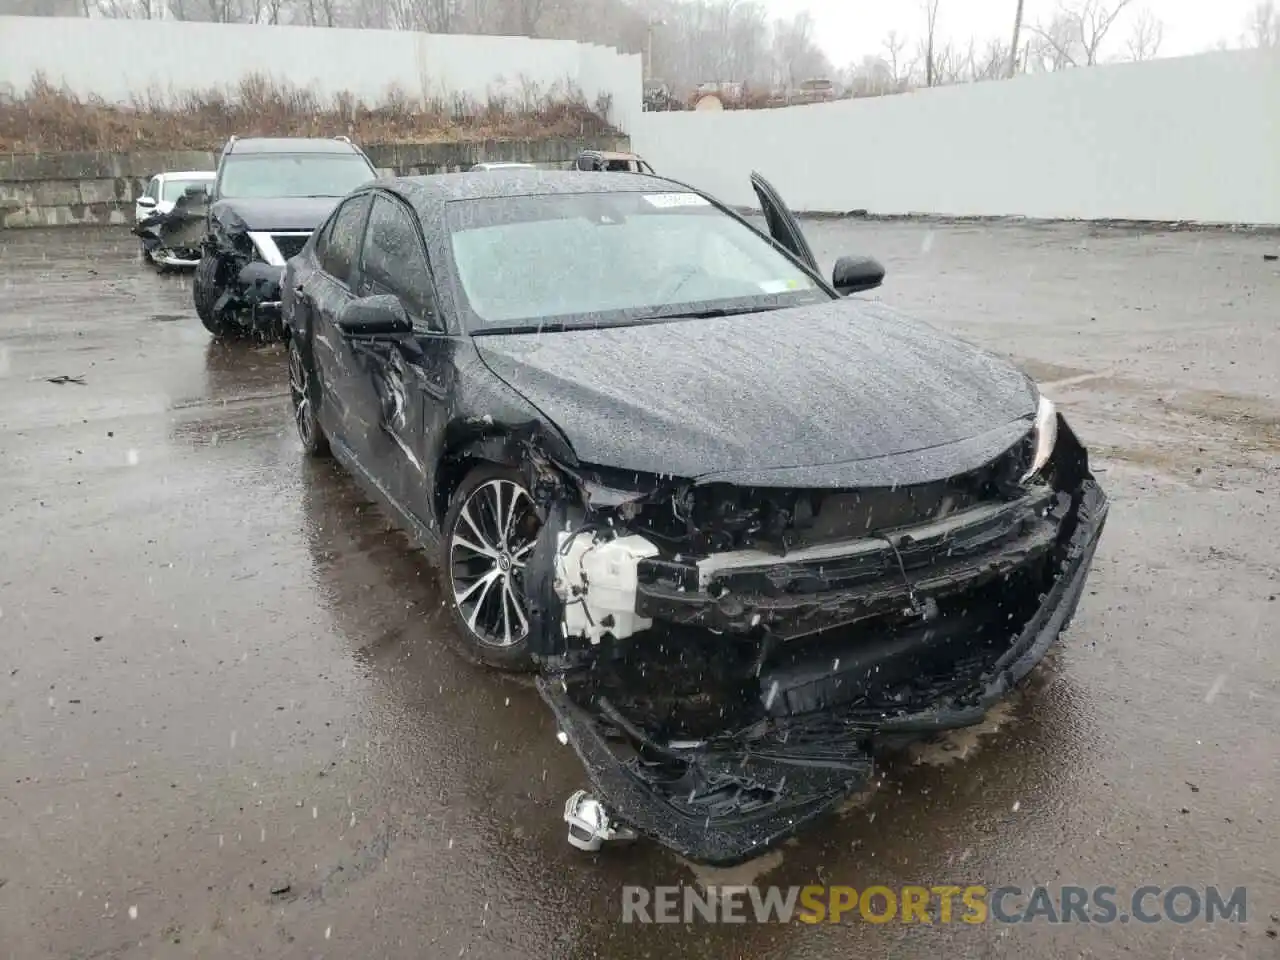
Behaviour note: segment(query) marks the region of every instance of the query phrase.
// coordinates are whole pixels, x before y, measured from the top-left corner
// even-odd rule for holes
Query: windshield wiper
[[[473,336],[543,333],[621,328],[638,325],[655,324],[676,320],[714,318],[747,314],[768,312],[788,308],[781,306],[766,306],[762,307],[712,308],[696,311],[651,315],[596,323],[586,322],[565,323],[561,322],[549,322],[538,325],[529,324],[481,327],[470,331]]]
[[[769,312],[786,308],[778,305],[727,308],[723,307],[684,312],[656,314],[639,318],[631,322],[658,322],[667,320],[716,318],[748,314]]]
[[[579,329],[591,329],[590,326],[579,324],[568,324],[560,322],[554,322],[535,325],[527,324],[500,326],[486,326],[470,330],[471,336],[551,333],[556,333]]]

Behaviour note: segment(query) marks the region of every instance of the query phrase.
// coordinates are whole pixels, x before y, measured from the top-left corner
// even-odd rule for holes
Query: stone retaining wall
[[[132,222],[134,201],[144,191],[151,175],[167,170],[214,170],[217,158],[214,152],[169,151],[128,154],[84,153],[60,153],[0,156],[0,228],[55,226]],[[374,145],[365,148],[372,161],[385,174],[411,175],[465,170],[478,161],[523,161],[549,168],[566,167],[582,149],[629,149],[627,137],[613,136],[600,138],[483,141]]]

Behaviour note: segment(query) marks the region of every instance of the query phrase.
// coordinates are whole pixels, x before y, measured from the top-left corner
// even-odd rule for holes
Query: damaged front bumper
[[[198,264],[201,255],[200,251],[206,229],[207,195],[202,192],[182,195],[170,210],[163,212],[154,212],[139,221],[133,229],[133,233],[139,236],[148,257],[157,265],[167,267],[193,267]]]
[[[140,238],[148,258],[156,265],[177,268],[187,268],[196,266],[200,259],[201,235],[203,231],[203,224],[182,211],[154,215],[136,224],[132,232]]]
[[[161,266],[176,268],[193,268],[199,264],[200,256],[198,249],[180,250],[173,250],[160,247],[148,248],[148,252],[153,262]]]
[[[283,264],[277,265],[255,260],[243,264],[234,262],[228,265],[231,275],[214,306],[215,312],[249,312],[254,320],[260,318],[273,322],[279,318],[282,302],[282,285],[285,268]]]
[[[210,232],[204,241],[204,255],[215,259],[217,266],[214,277],[218,293],[212,307],[214,313],[231,316],[258,332],[282,333],[283,280],[288,258],[301,250],[310,235],[310,231],[291,230],[270,232],[250,230],[237,218],[227,219],[225,210],[222,218],[214,218]]]
[[[562,657],[546,657],[538,685],[612,821],[658,841],[696,862],[727,866],[750,859],[837,806],[873,778],[872,744],[887,734],[920,734],[974,724],[1037,665],[1074,615],[1108,514],[1107,498],[1088,472],[1082,457],[1068,493],[1042,487],[1011,503],[980,509],[900,535],[774,557],[769,563],[741,552],[693,561],[659,557],[629,537],[591,571],[600,585],[612,590],[609,571],[634,570],[634,607],[611,610],[600,624],[601,607],[572,615],[592,594],[591,582],[575,587],[573,534],[559,533],[556,570],[561,602]],[[581,646],[575,656],[568,641],[576,633]]]

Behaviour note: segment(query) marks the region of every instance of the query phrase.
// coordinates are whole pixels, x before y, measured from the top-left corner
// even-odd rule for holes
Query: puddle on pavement
[[[760,857],[734,867],[720,868],[695,864],[682,858],[677,858],[693,873],[695,885],[703,891],[713,887],[719,888],[756,885],[763,876],[781,867],[785,857],[781,850],[775,849]]]
[[[1015,720],[1014,710],[1016,705],[1014,698],[997,703],[987,713],[982,722],[973,726],[951,731],[925,742],[911,745],[906,752],[912,765],[944,766],[969,758],[982,748],[985,740],[998,733]]]

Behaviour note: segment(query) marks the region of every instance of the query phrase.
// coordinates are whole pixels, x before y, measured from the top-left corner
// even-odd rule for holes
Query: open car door
[[[752,172],[751,182],[759,201],[772,238],[786,248],[816,273],[820,274],[817,260],[805,237],[798,221],[783,201],[774,187],[758,173]]]

